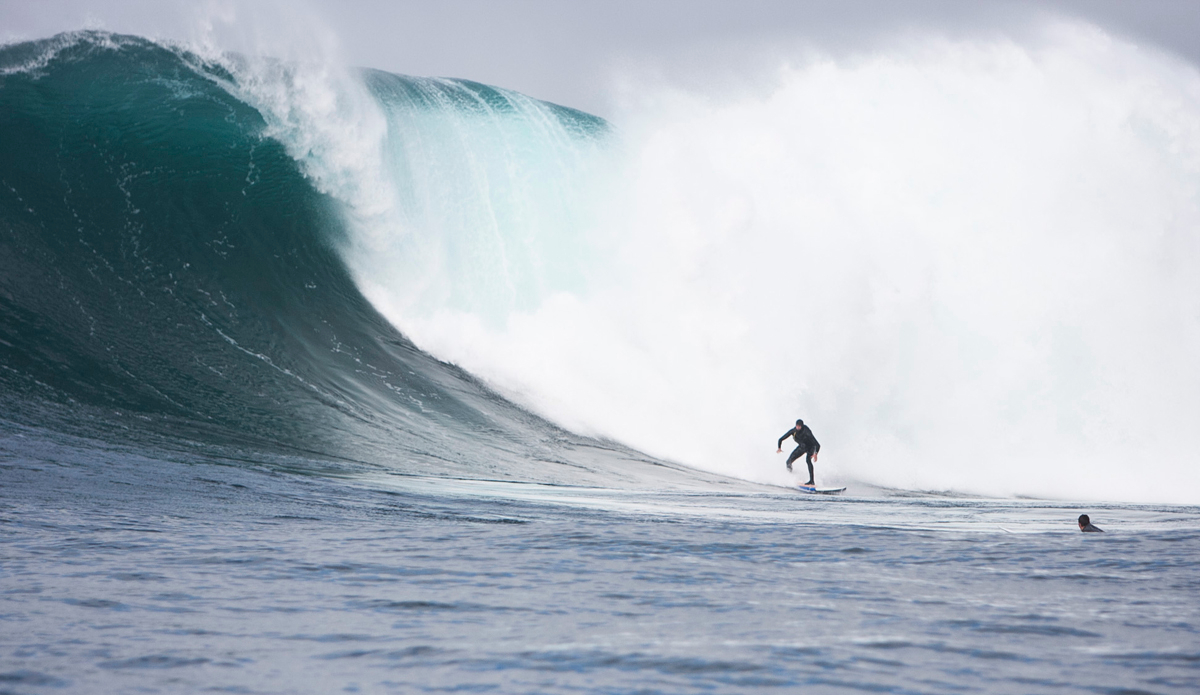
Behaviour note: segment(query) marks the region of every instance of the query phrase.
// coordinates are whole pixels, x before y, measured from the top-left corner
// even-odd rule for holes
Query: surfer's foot
[[[788,466],[787,469],[789,473],[793,473],[792,468],[791,466]]]
[[[813,481],[809,481],[803,484],[804,486],[815,487],[815,483]]]

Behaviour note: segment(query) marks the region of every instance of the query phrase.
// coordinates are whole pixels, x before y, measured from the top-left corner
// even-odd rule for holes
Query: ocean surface
[[[685,465],[687,452],[731,446],[717,431],[693,426],[675,461],[627,445],[591,412],[490,371],[487,380],[459,365],[526,359],[581,393],[607,382],[615,420],[675,433],[654,395],[672,369],[648,370],[654,350],[623,349],[575,368],[508,345],[470,342],[549,305],[575,317],[596,271],[585,259],[622,257],[583,233],[595,219],[577,191],[598,172],[614,128],[594,116],[465,80],[413,78],[366,70],[352,76],[361,91],[338,91],[287,64],[219,55],[99,31],[0,47],[0,693],[369,692],[637,693],[822,692],[953,693],[1195,693],[1200,684],[1200,508],[1183,504],[1067,501],[881,484],[838,464],[837,430],[827,428],[817,480],[848,485],[843,496],[809,496],[790,489],[771,450],[777,422],[763,424],[768,477],[735,466]],[[425,345],[475,348],[474,357],[428,351],[403,332],[406,318]],[[645,387],[646,399],[607,377],[614,363]],[[1091,472],[1067,461],[1055,474],[1085,484]],[[379,150],[353,148],[376,127],[388,134]],[[412,232],[382,244],[370,234],[391,224]],[[1086,512],[1105,534],[1080,534],[1074,521]],[[1163,493],[1163,499],[1191,499],[1186,483]],[[1069,433],[1079,421],[1064,410],[1058,426]]]
[[[13,693],[204,692],[279,693],[376,692],[668,693],[738,692],[1035,693],[1193,693],[1200,687],[1200,510],[1180,507],[967,499],[859,490],[828,498],[750,486],[695,485],[669,491],[400,476],[375,472],[305,470],[304,461],[250,461],[196,450],[157,455],[9,426],[0,444],[4,485],[0,498],[0,691]],[[1106,534],[1079,534],[1073,518],[1085,509]]]

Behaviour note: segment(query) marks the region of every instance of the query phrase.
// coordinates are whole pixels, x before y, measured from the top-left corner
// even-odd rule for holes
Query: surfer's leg
[[[793,462],[797,459],[804,453],[798,445],[794,450],[789,456],[786,463],[787,469],[790,472],[792,472],[792,466]]]
[[[809,485],[815,485],[814,469],[812,462],[812,455],[811,451],[807,452],[807,456],[806,461],[809,473],[809,478],[807,483],[804,484]]]

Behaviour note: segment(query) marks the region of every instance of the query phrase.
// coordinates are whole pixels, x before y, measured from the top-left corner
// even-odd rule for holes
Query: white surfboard
[[[819,494],[834,495],[839,494],[847,489],[846,487],[835,488],[827,487],[820,487],[804,485],[799,485],[798,489],[803,492],[811,494]]]

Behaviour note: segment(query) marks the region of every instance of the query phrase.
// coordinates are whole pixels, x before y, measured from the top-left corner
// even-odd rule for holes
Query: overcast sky
[[[533,96],[605,115],[610,109],[614,73],[693,86],[706,81],[735,81],[810,49],[843,55],[913,33],[930,32],[955,38],[1004,35],[1018,37],[1032,31],[1047,17],[1079,17],[1135,42],[1173,52],[1200,66],[1200,0],[976,0],[914,0],[910,1],[790,0],[394,0],[390,1],[314,0],[287,2],[272,0],[130,0],[107,2],[92,0],[0,0],[0,38],[7,41],[46,37],[67,29],[96,28],[159,38],[194,39],[207,31],[224,47],[301,57],[309,52],[334,55],[348,63],[407,74],[461,77],[515,89]]]

